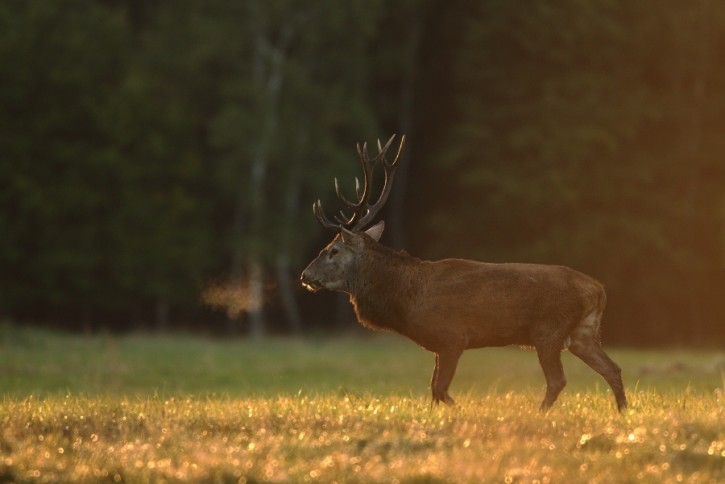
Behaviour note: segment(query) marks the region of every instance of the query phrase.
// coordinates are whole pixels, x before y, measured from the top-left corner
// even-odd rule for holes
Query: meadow
[[[619,415],[604,380],[566,352],[563,358],[569,384],[548,414],[537,412],[545,384],[534,352],[515,348],[471,350],[464,354],[450,392],[458,405],[431,407],[428,386],[433,363],[432,355],[401,338],[391,335],[251,341],[153,335],[75,337],[0,325],[0,482],[552,482],[725,482],[725,351],[610,349],[611,356],[621,365],[631,407]]]

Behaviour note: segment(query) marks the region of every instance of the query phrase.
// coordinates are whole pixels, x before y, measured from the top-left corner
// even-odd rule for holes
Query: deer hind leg
[[[432,396],[432,403],[437,404],[441,402],[451,405],[455,403],[448,393],[448,389],[456,370],[458,361],[462,353],[462,350],[447,350],[435,353],[435,366],[431,384]]]
[[[602,313],[598,310],[593,310],[571,334],[571,344],[568,350],[583,361],[603,377],[612,389],[616,401],[617,407],[620,412],[628,406],[621,376],[621,368],[604,352],[599,341],[598,332]]]
[[[543,344],[535,345],[539,361],[545,376],[547,387],[545,396],[540,406],[540,411],[546,411],[551,407],[566,384],[566,380],[561,360],[561,346],[558,342],[557,344]]]
[[[435,364],[431,381],[431,385],[430,385],[432,396],[431,405],[431,409],[433,404],[434,403],[439,403],[436,400],[436,383],[438,379],[439,369],[439,354],[435,352]]]

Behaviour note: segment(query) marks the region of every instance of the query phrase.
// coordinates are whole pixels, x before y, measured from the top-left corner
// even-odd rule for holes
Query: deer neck
[[[372,329],[401,331],[407,323],[407,309],[411,304],[411,299],[415,297],[415,286],[413,282],[415,278],[416,259],[404,253],[394,251],[379,244],[373,244],[370,248],[358,262],[351,286],[350,297],[359,321],[363,325]]]

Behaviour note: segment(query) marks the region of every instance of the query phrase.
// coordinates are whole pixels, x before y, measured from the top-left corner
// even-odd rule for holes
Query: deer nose
[[[306,271],[302,273],[300,280],[302,286],[308,290],[313,292],[320,289],[322,285],[318,280],[311,278]]]

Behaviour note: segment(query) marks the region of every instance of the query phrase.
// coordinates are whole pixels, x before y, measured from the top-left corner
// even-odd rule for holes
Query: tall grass
[[[6,330],[0,334],[0,481],[69,482],[249,481],[338,482],[720,482],[725,480],[725,398],[723,390],[723,353],[667,352],[610,351],[623,370],[631,408],[618,415],[611,393],[599,376],[569,356],[564,359],[570,384],[548,415],[536,411],[545,385],[534,352],[513,349],[472,351],[465,354],[451,392],[458,402],[456,407],[430,407],[427,385],[432,364],[430,355],[401,339],[390,337],[308,340],[273,340],[261,343],[139,336],[80,338],[29,331]]]

